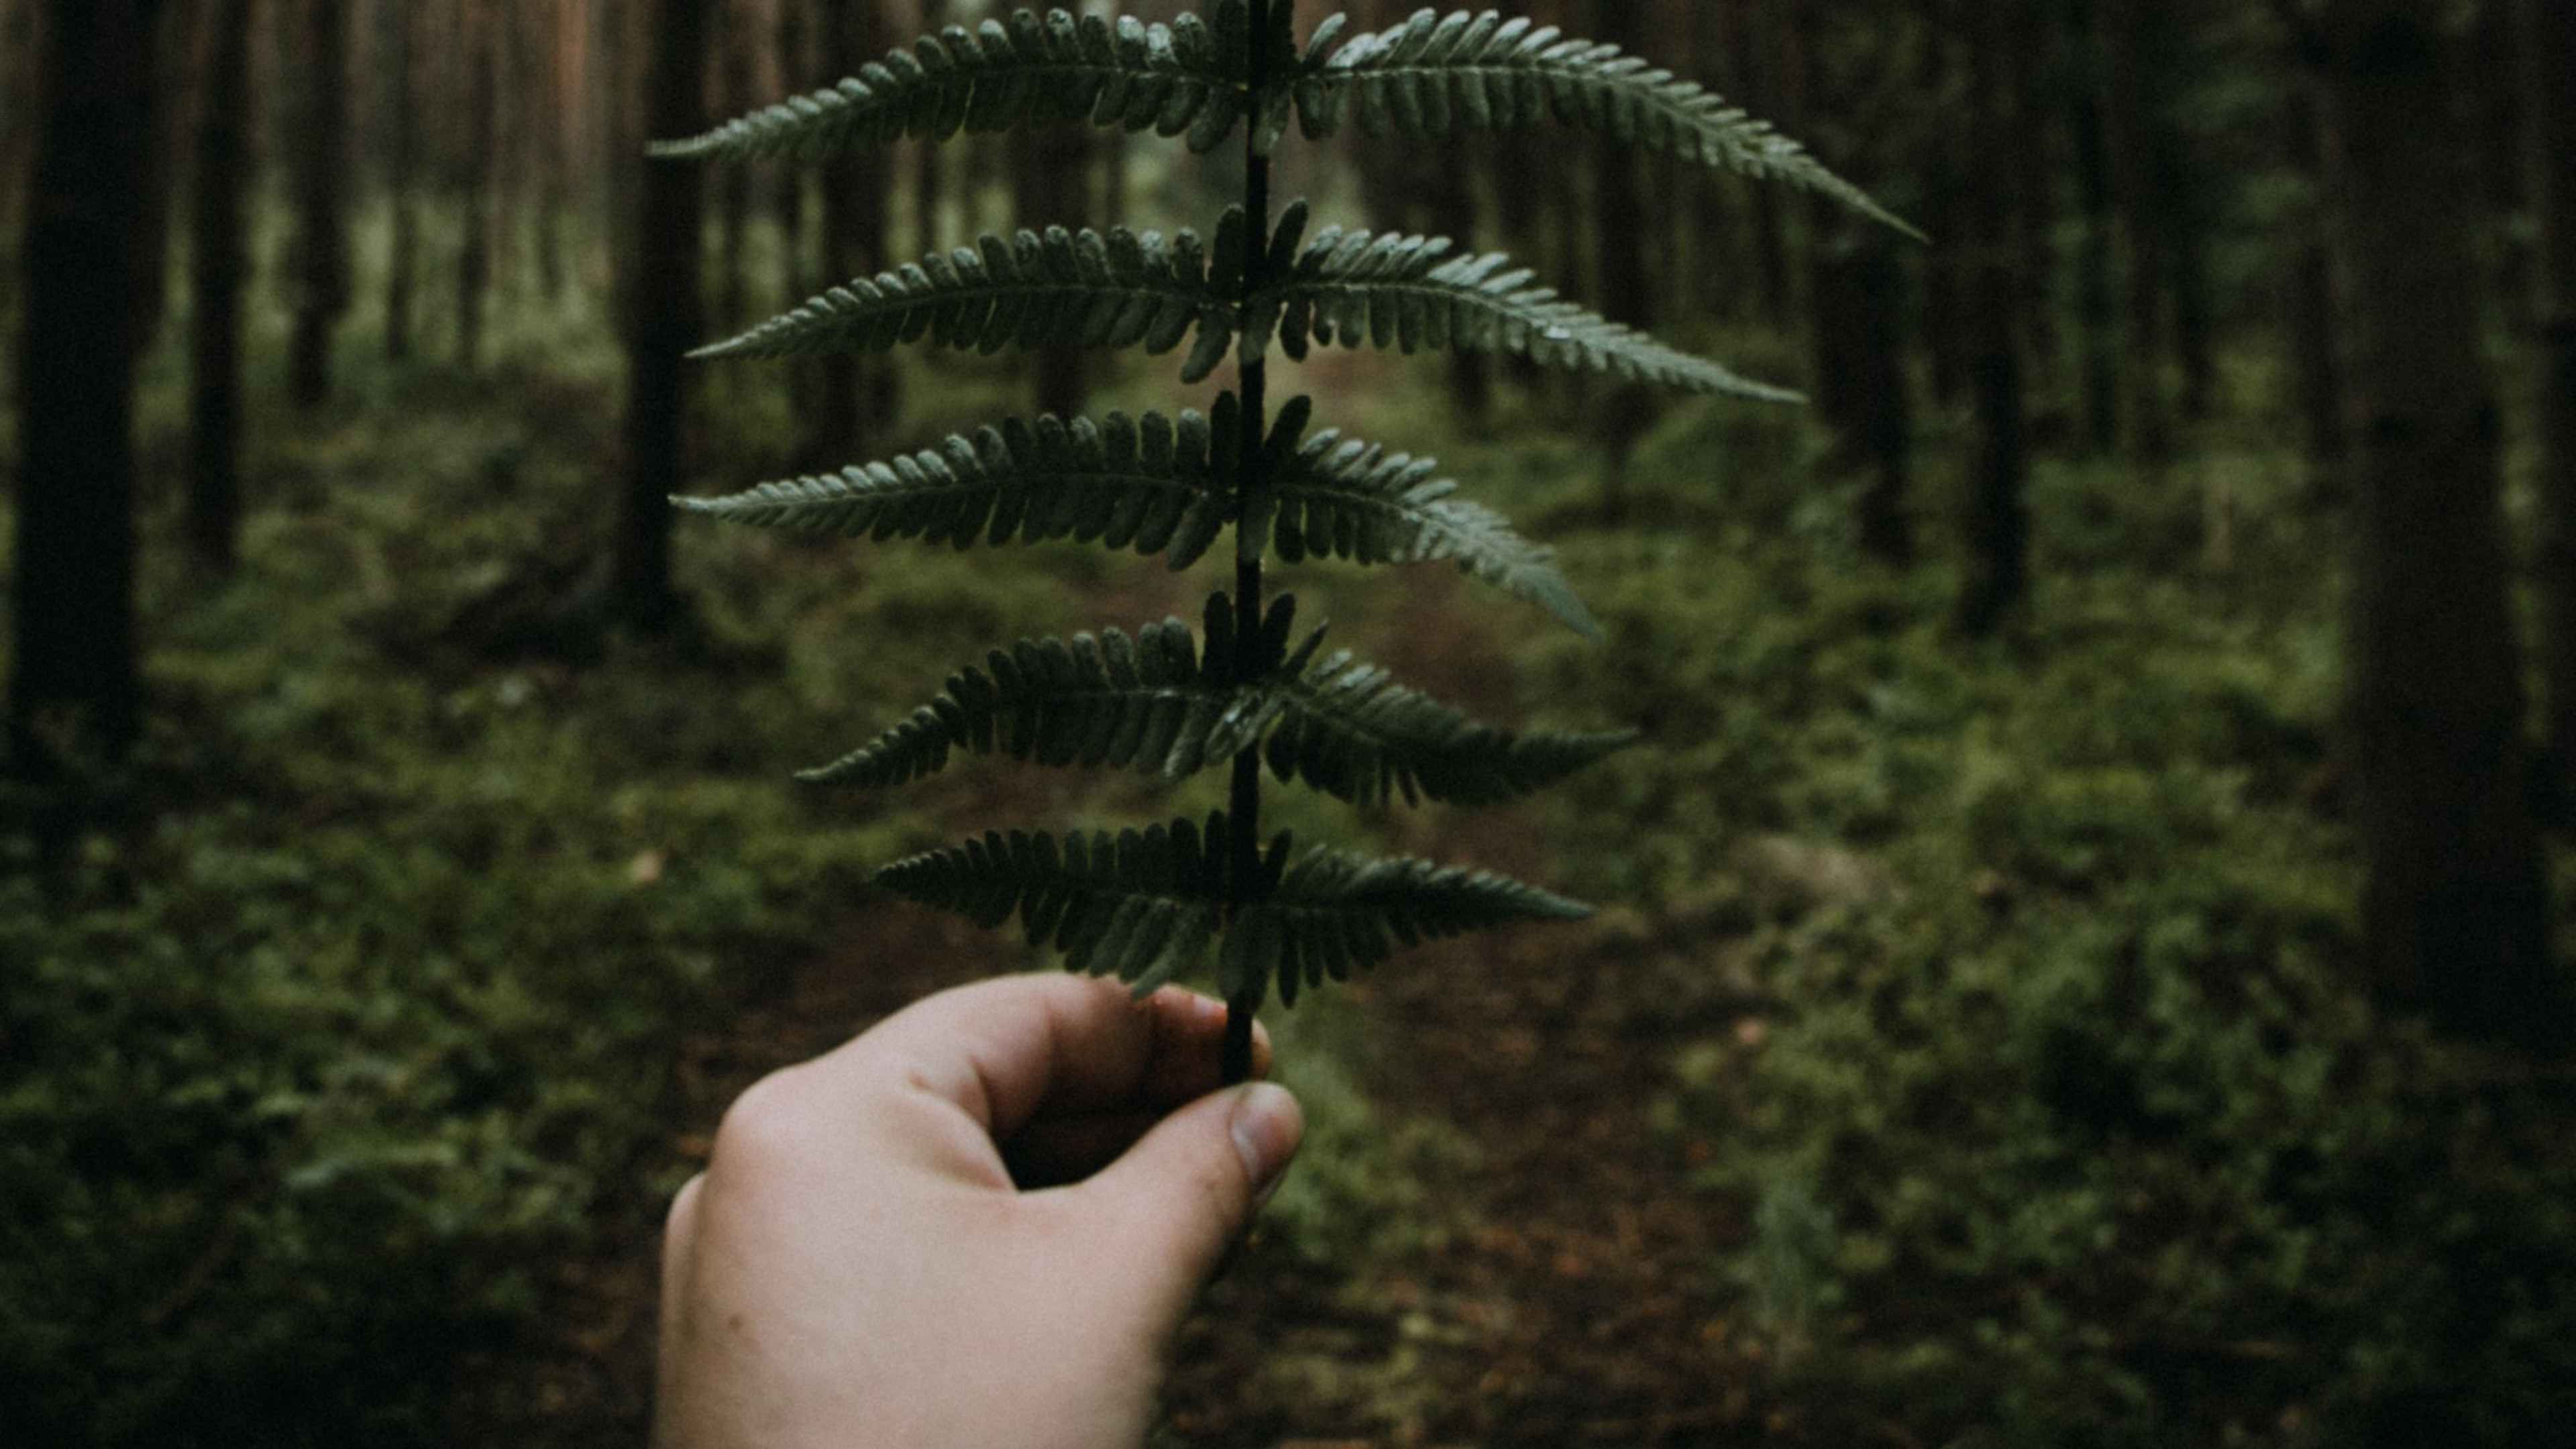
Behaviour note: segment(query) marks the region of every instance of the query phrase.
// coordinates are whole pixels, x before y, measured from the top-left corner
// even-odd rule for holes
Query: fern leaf
[[[1032,946],[1062,950],[1069,970],[1128,981],[1141,996],[1200,964],[1223,921],[1228,850],[1225,815],[1211,816],[1203,829],[1190,820],[1144,830],[1069,834],[1060,843],[1049,834],[995,833],[887,866],[876,874],[876,883],[911,901],[964,916],[991,930],[1019,915]]]
[[[1573,734],[1538,732],[1524,734],[1476,722],[1443,703],[1395,683],[1387,671],[1339,651],[1281,686],[1287,702],[1267,740],[1266,756],[1274,774],[1354,803],[1374,806],[1399,791],[1410,804],[1425,799],[1470,806],[1492,805],[1528,796],[1636,742],[1635,732]],[[1320,632],[1300,652],[1312,654]]]
[[[1450,240],[1328,227],[1303,246],[1287,276],[1255,298],[1249,336],[1264,339],[1272,316],[1287,354],[1302,360],[1312,341],[1341,346],[1521,353],[1544,365],[1606,372],[1693,392],[1777,402],[1800,402],[1800,395],[1746,379],[1715,363],[1685,353],[1561,299],[1553,289],[1532,285],[1529,269],[1513,269],[1502,253],[1449,258]],[[1282,234],[1302,232],[1302,202],[1285,209]]]
[[[1229,997],[1245,985],[1275,977],[1284,1001],[1291,1006],[1303,989],[1376,966],[1401,947],[1525,921],[1584,919],[1592,913],[1589,907],[1498,875],[1411,859],[1375,859],[1336,850],[1317,850],[1290,867],[1265,899],[1239,913],[1227,933],[1219,976]]]
[[[1370,137],[1443,138],[1459,132],[1527,129],[1550,121],[1600,132],[1701,166],[1801,186],[1919,240],[1923,234],[1819,163],[1804,147],[1707,90],[1609,44],[1573,39],[1521,16],[1505,21],[1497,11],[1440,13],[1427,7],[1389,30],[1342,39],[1319,28],[1290,84],[1305,134],[1321,140],[1338,132],[1355,105],[1359,129]]]
[[[829,352],[882,352],[911,341],[993,354],[1007,347],[1140,348],[1158,355],[1177,348],[1195,326],[1199,338],[1183,374],[1192,383],[1214,371],[1234,342],[1236,305],[1220,285],[1212,286],[1207,254],[1195,233],[1181,230],[1167,244],[1158,233],[1071,231],[1052,226],[1043,237],[1023,229],[1012,242],[987,234],[977,245],[838,287],[735,338],[697,349],[695,358],[777,357]],[[1236,211],[1227,220],[1237,231],[1243,226]]]
[[[1187,568],[1205,553],[1232,516],[1233,425],[1221,404],[1225,446],[1207,417],[1187,409],[1175,420],[1151,411],[1136,419],[1114,411],[1101,420],[1015,419],[946,439],[940,446],[824,475],[763,484],[747,492],[714,499],[675,498],[675,507],[729,521],[794,531],[883,539],[913,537],[958,548],[1065,539],[1166,557],[1174,571]]]
[[[807,159],[906,138],[936,142],[962,131],[986,133],[1065,122],[1180,137],[1201,154],[1222,144],[1244,112],[1244,0],[1217,0],[1209,20],[1187,13],[1168,25],[1049,9],[1042,15],[1023,9],[970,30],[956,25],[890,53],[835,86],[755,112],[694,138],[661,142],[650,149],[657,158]]]
[[[1116,629],[1064,639],[1025,640],[951,676],[942,695],[861,750],[799,778],[809,783],[884,787],[902,784],[942,770],[955,750],[1001,755],[1054,767],[1136,769],[1182,780],[1254,743],[1286,704],[1275,691],[1236,684],[1231,637],[1230,601],[1222,592],[1209,602],[1211,643],[1203,656],[1188,626],[1176,618],[1145,628],[1132,640]]]
[[[1300,438],[1311,412],[1311,400],[1300,396],[1284,405],[1269,443],[1272,456],[1266,502],[1273,511],[1254,525],[1268,530],[1267,548],[1285,563],[1297,563],[1309,556],[1346,559],[1370,565],[1453,561],[1471,576],[1544,609],[1587,638],[1600,638],[1599,624],[1555,565],[1553,550],[1525,540],[1502,515],[1457,495],[1456,481],[1437,476],[1438,462],[1346,438],[1335,428]]]

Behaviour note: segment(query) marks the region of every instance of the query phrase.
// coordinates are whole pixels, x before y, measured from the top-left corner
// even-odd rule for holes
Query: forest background
[[[1415,446],[1551,544],[1605,626],[1599,646],[1476,605],[1450,571],[1293,570],[1298,591],[1382,662],[1487,717],[1645,730],[1647,742],[1549,797],[1497,813],[1373,812],[1365,830],[1407,851],[1506,869],[1605,905],[1593,923],[1421,952],[1271,1023],[1315,1129],[1294,1179],[1187,1335],[1167,1421],[1172,1443],[2049,1445],[2543,1443],[2576,1411],[2576,1145],[2566,1061],[2576,627],[2576,7],[2534,0],[1551,0],[1506,8],[1637,50],[1769,117],[1932,235],[1922,247],[1810,203],[1564,132],[1284,150],[1281,188],[1333,218],[1506,248],[1572,297],[1813,396],[1808,410],[1672,401],[1494,359],[1320,355],[1293,376],[1356,434]],[[647,166],[642,144],[830,81],[927,29],[986,18],[973,0],[0,0],[0,426],[10,773],[0,806],[0,1439],[14,1444],[639,1443],[648,1408],[657,1221],[734,1090],[933,989],[1034,961],[866,888],[871,866],[1005,819],[1160,820],[1163,796],[1014,766],[961,770],[898,797],[801,793],[784,780],[898,717],[996,640],[1190,613],[1188,583],[1065,547],[983,555],[671,529],[660,499],[892,455],[1011,414],[1168,405],[1165,370],[1069,353],[683,369],[677,353],[838,283],[1020,222],[1206,228],[1239,177],[1153,136],[1059,128],[858,155],[820,171]]]

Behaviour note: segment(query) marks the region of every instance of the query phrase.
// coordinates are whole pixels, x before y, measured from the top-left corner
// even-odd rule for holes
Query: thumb
[[[1176,1327],[1232,1243],[1245,1230],[1258,1203],[1283,1174],[1303,1138],[1303,1113],[1292,1094],[1273,1083],[1254,1083],[1207,1096],[1163,1120],[1116,1162],[1073,1190],[1108,1240],[1104,1266],[1113,1265],[1120,1291],[1144,1296],[1136,1307],[1156,1326]]]

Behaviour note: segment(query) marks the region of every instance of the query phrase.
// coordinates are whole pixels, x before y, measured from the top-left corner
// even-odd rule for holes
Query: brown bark
[[[2541,351],[2536,409],[2540,435],[2541,588],[2546,625],[2544,669],[2547,685],[2551,752],[2562,782],[2576,775],[2576,87],[2576,10],[2560,0],[2520,0],[2527,106],[2531,125],[2532,191],[2537,222],[2535,266],[2538,288],[2535,309]]]
[[[1792,305],[1782,188],[1758,184],[1750,189],[1749,210],[1762,316],[1775,327],[1786,328]],[[1788,123],[1779,113],[1777,87],[1777,51],[1771,43],[1774,32],[1772,13],[1784,0],[1732,0],[1735,24],[1735,45],[1743,70],[1744,104],[1752,114],[1785,127]]]
[[[124,328],[99,321],[126,318],[134,304],[137,255],[129,241],[143,211],[144,139],[157,50],[148,43],[154,0],[52,0],[46,8],[38,143],[27,217],[18,370],[20,426],[12,621],[14,643],[6,722],[11,759],[20,773],[49,776],[67,756],[124,754],[139,734],[141,707],[134,620],[134,353]]]
[[[1652,230],[1644,186],[1641,148],[1605,134],[1594,143],[1594,195],[1589,225],[1594,243],[1596,303],[1603,316],[1643,330],[1655,323],[1655,291],[1648,248]],[[1595,436],[1610,455],[1606,500],[1615,511],[1629,455],[1657,418],[1658,400],[1653,389],[1632,383],[1611,386],[1594,415]],[[1648,46],[1648,14],[1638,0],[1593,0],[1590,39],[1616,45],[1629,54],[1642,54]]]
[[[146,115],[139,141],[145,148],[145,179],[141,211],[130,240],[137,253],[135,295],[128,321],[130,344],[141,358],[149,354],[166,314],[176,165],[181,120],[188,108],[176,78],[188,75],[188,26],[178,8],[162,0],[151,0],[146,42],[157,50],[152,69],[166,79],[146,97]]]
[[[1018,228],[1044,235],[1052,227],[1077,228],[1086,223],[1091,149],[1088,132],[1072,125],[1013,132],[1011,139],[1014,214]],[[1080,411],[1087,393],[1087,357],[1078,347],[1041,348],[1035,359],[1036,405],[1040,411],[1070,418]]]
[[[2502,531],[2498,404],[2481,345],[2472,177],[2463,170],[2442,0],[2332,0],[2320,32],[2350,375],[2357,546],[2348,655],[2352,752],[2366,874],[2362,905],[2368,978],[2384,1001],[2477,1033],[2558,1035],[2561,1016],[2549,960],[2546,885],[2528,798],[2522,688],[2507,587],[2511,571]]]
[[[862,147],[843,154],[823,169],[824,286],[875,274],[891,265],[887,213],[893,178],[890,158],[885,147]],[[810,443],[820,462],[847,462],[870,427],[889,421],[894,407],[895,372],[887,360],[838,354],[823,358],[821,396]],[[875,0],[823,0],[819,13],[825,71],[830,78],[851,75],[888,49],[881,13]]]
[[[924,256],[945,248],[941,212],[943,193],[943,143],[926,140],[918,144],[915,159],[914,196],[917,248]],[[949,25],[948,0],[919,0],[920,34],[938,34]],[[1113,223],[1120,219],[1120,191],[1112,188],[1110,218]],[[1118,150],[1123,160],[1123,143]]]
[[[749,236],[753,170],[749,165],[731,164],[718,172],[721,266],[717,321],[730,330],[746,324],[751,314]],[[740,115],[766,104],[756,93],[755,10],[750,0],[725,0],[719,90],[722,114]]]
[[[684,352],[698,341],[704,324],[701,288],[702,167],[678,163],[655,163],[642,172],[632,249],[637,272],[629,289],[628,386],[624,427],[624,470],[611,575],[610,613],[621,624],[652,633],[674,625],[684,610],[670,577],[670,498],[685,482],[687,390]],[[649,125],[656,136],[693,135],[705,125],[703,56],[712,0],[655,0],[650,10]]]
[[[2161,224],[2165,202],[2157,190],[2155,118],[2147,74],[2152,0],[2105,0],[2102,16],[2106,59],[2106,116],[2115,201],[2125,252],[2126,308],[2124,345],[2129,434],[2139,456],[2156,463],[2172,455],[2173,434],[2164,377],[2169,338],[2164,323],[2162,280],[2166,264]]]
[[[187,517],[188,540],[199,563],[216,572],[228,572],[234,563],[240,513],[239,454],[241,297],[247,262],[246,195],[253,162],[249,64],[256,0],[211,0],[204,97],[195,122],[195,180],[192,225],[192,339],[191,441]]]

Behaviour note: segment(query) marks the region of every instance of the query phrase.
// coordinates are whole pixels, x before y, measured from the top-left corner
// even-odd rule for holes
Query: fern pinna
[[[1185,383],[1236,359],[1237,383],[1207,413],[1006,421],[908,455],[677,506],[747,524],[957,547],[1073,540],[1194,566],[1233,530],[1235,584],[1210,596],[1203,621],[1023,642],[958,671],[935,700],[808,781],[862,787],[897,786],[945,768],[958,754],[1000,754],[1046,766],[1142,770],[1175,780],[1221,766],[1232,771],[1228,811],[1120,835],[998,833],[884,868],[880,885],[995,928],[1018,916],[1032,942],[1144,991],[1202,966],[1213,950],[1229,1014],[1224,1079],[1248,1074],[1252,1018],[1275,980],[1285,1001],[1417,941],[1528,920],[1580,918],[1587,907],[1488,873],[1261,841],[1261,768],[1345,800],[1496,804],[1541,788],[1632,742],[1632,733],[1519,733],[1477,723],[1295,628],[1294,597],[1264,599],[1263,561],[1329,557],[1371,564],[1448,561],[1590,636],[1598,629],[1551,557],[1422,459],[1311,426],[1307,397],[1270,409],[1266,361],[1274,344],[1294,361],[1318,346],[1518,352],[1537,363],[1751,400],[1796,399],[1578,307],[1499,254],[1454,254],[1449,240],[1310,224],[1305,202],[1271,209],[1269,157],[1290,130],[1431,141],[1464,131],[1573,125],[1713,168],[1802,186],[1902,230],[1903,224],[1762,122],[1637,57],[1495,12],[1421,13],[1381,33],[1357,34],[1336,14],[1297,45],[1290,1],[1217,0],[1168,24],[1029,10],[921,39],[827,89],[655,148],[662,158],[815,159],[852,147],[1064,123],[1154,131],[1206,154],[1243,129],[1247,194],[1209,232],[1023,231],[845,284],[697,356],[767,357],[928,344],[983,352],[1065,346],[1181,353]]]

